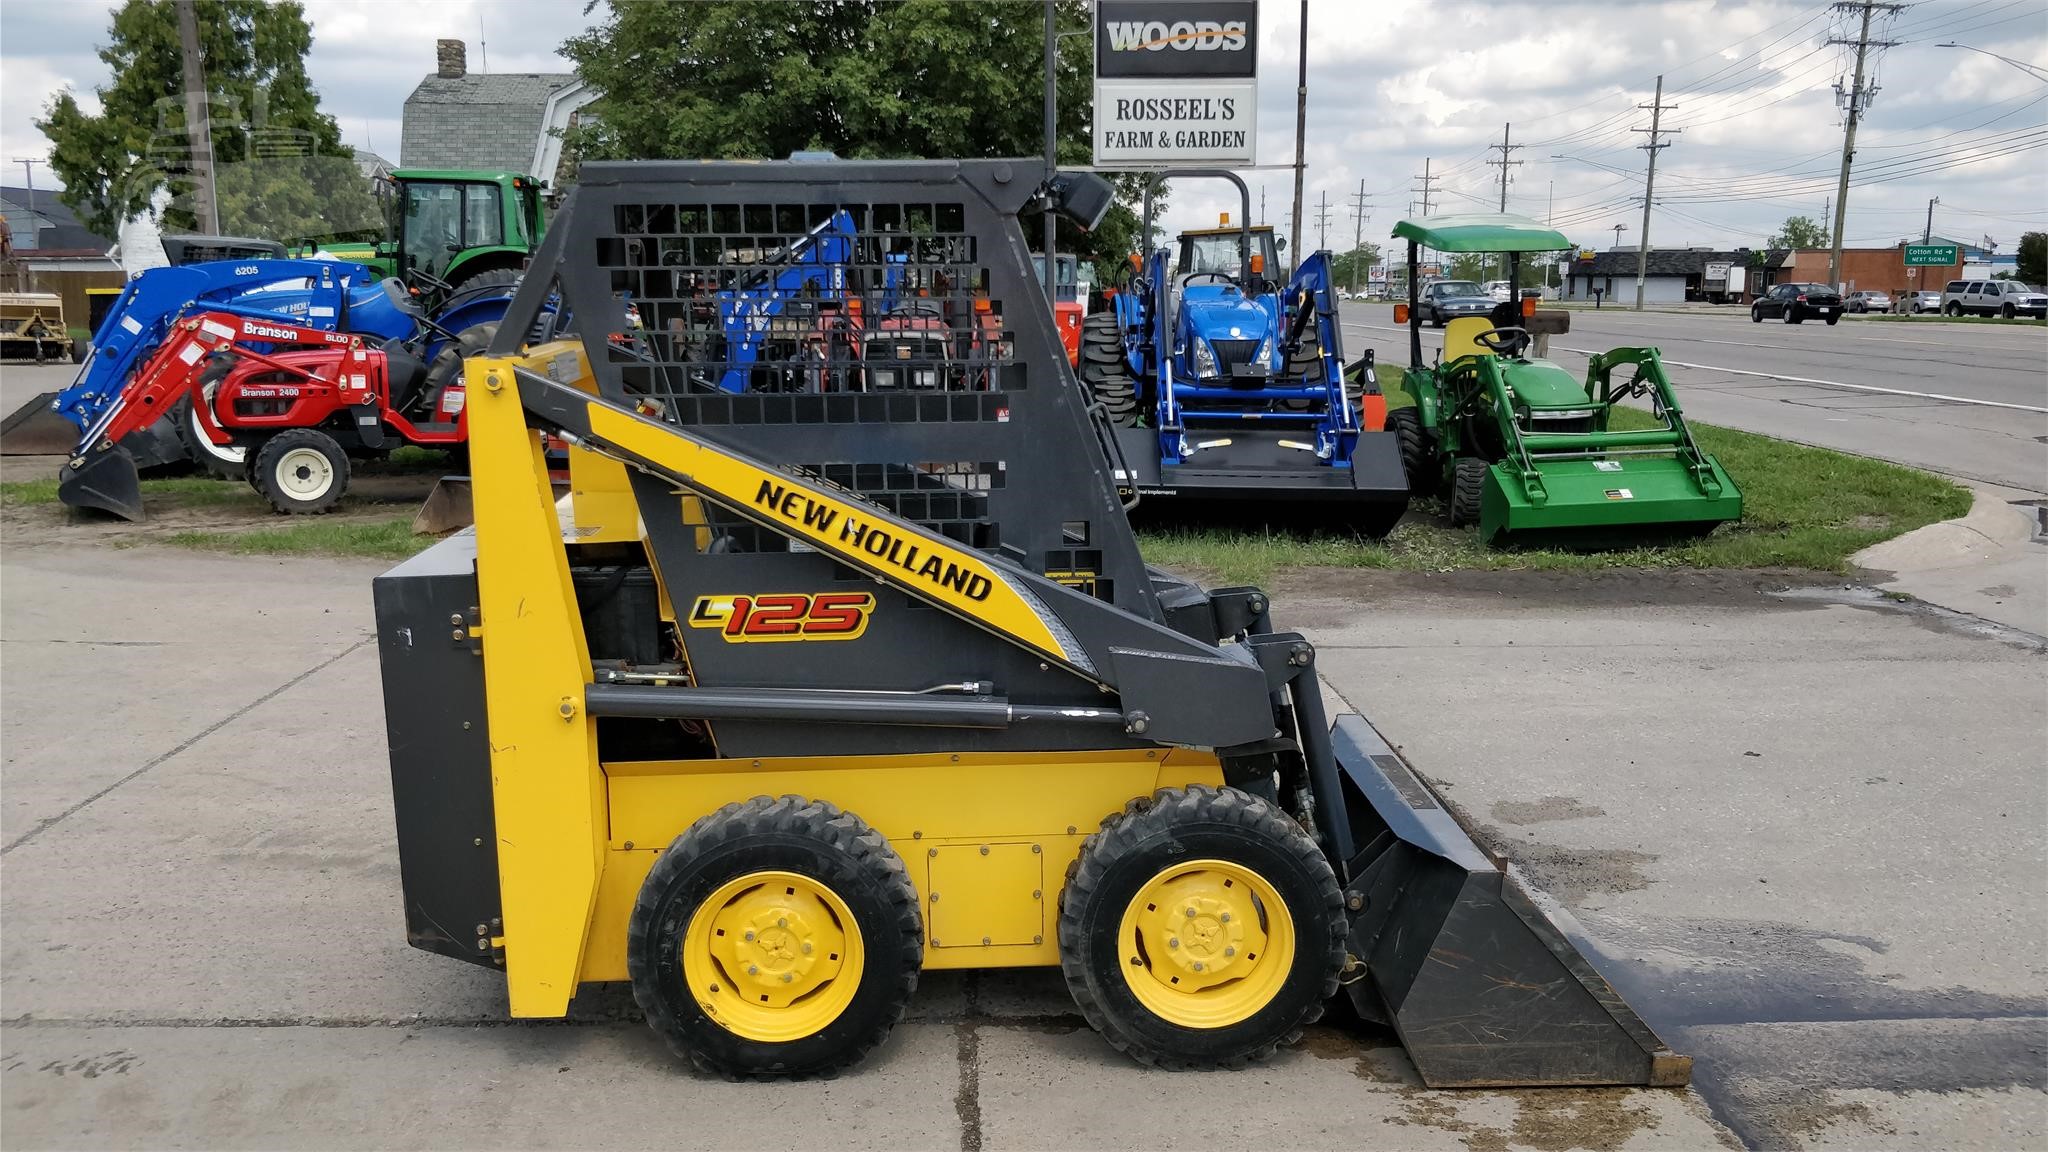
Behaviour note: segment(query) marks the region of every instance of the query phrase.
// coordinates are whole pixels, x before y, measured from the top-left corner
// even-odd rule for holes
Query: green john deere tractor
[[[393,275],[451,295],[466,287],[512,281],[542,238],[546,220],[540,196],[546,184],[521,173],[409,168],[396,170],[378,194],[386,199],[388,226],[380,239],[302,245],[369,266],[382,275]]]
[[[1536,313],[1534,299],[1502,302],[1447,319],[1443,348],[1433,365],[1423,362],[1419,277],[1420,251],[1505,254],[1510,284],[1518,284],[1521,254],[1570,248],[1563,235],[1537,222],[1507,214],[1440,215],[1397,224],[1392,235],[1408,243],[1409,301],[1396,307],[1396,322],[1409,328],[1410,362],[1402,382],[1416,404],[1389,412],[1386,428],[1398,435],[1405,469],[1416,494],[1444,494],[1453,526],[1475,525],[1490,546],[1533,537],[1550,544],[1599,545],[1639,542],[1646,536],[1702,535],[1741,516],[1741,494],[1717,461],[1695,442],[1655,348],[1619,348],[1591,356],[1583,380],[1532,352],[1539,334],[1567,331],[1569,313]],[[1648,404],[1651,427],[1618,427],[1616,409],[1629,399]]]

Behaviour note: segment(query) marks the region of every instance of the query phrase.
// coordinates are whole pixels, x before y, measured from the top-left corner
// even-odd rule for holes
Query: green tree
[[[606,0],[599,24],[562,44],[562,51],[602,96],[564,140],[581,156],[594,159],[780,158],[799,150],[828,150],[847,158],[1042,157],[1043,9],[1035,3],[964,4],[935,0],[739,0],[723,3],[654,4],[629,0]],[[1091,70],[1087,40],[1065,40],[1058,63],[1058,159],[1065,164],[1087,164],[1091,156]],[[1140,178],[1120,179],[1120,203],[1092,236],[1061,224],[1060,246],[1093,257],[1106,276],[1137,243]],[[1088,12],[1081,0],[1059,0],[1056,23],[1061,32],[1087,32]]]
[[[1768,239],[1767,246],[1771,248],[1812,249],[1828,246],[1831,240],[1821,226],[1809,217],[1801,215],[1788,218],[1779,231]]]
[[[1360,291],[1365,290],[1370,278],[1370,269],[1380,262],[1381,250],[1377,244],[1366,243],[1351,251],[1333,255],[1331,262],[1331,273],[1335,285],[1349,289],[1355,284]]]
[[[2017,252],[2017,278],[2038,289],[2048,284],[2048,232],[2032,231],[2021,234]]]
[[[303,65],[313,37],[297,0],[206,0],[198,23],[216,170],[215,193],[223,232],[291,239],[360,230],[378,220],[376,205],[332,117],[322,114]],[[167,231],[195,228],[176,9],[170,0],[129,0],[114,11],[99,58],[111,69],[112,83],[95,90],[102,107],[98,115],[85,112],[69,90],[55,95],[36,124],[52,144],[51,167],[66,186],[59,196],[93,230],[111,236],[123,220],[149,209],[160,191],[173,194],[162,221]]]

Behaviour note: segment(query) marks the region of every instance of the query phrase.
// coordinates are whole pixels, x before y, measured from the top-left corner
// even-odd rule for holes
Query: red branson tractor
[[[455,449],[467,442],[461,360],[487,343],[495,325],[472,327],[429,367],[407,346],[394,342],[372,348],[360,336],[218,313],[199,313],[182,320],[102,417],[88,448],[62,469],[59,496],[69,506],[102,509],[134,521],[143,516],[135,464],[118,442],[152,423],[182,397],[192,395],[195,423],[212,444],[245,448],[248,481],[281,514],[315,514],[333,509],[349,485],[352,457],[380,456],[403,444]]]

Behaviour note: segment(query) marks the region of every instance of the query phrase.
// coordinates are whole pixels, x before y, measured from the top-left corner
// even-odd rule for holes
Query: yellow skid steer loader
[[[1116,495],[1109,429],[1078,388],[1030,265],[1017,213],[1046,207],[1092,225],[1108,202],[1099,178],[1041,179],[1033,162],[597,163],[585,165],[491,349],[466,367],[475,525],[378,578],[375,594],[408,935],[416,947],[503,970],[514,1017],[561,1017],[580,985],[627,980],[654,1030],[697,1067],[729,1076],[829,1075],[882,1043],[928,968],[1058,967],[1082,1013],[1109,1043],[1140,1061],[1175,1068],[1238,1066],[1290,1041],[1338,995],[1397,1032],[1429,1085],[1682,1084],[1690,1061],[1667,1050],[1362,716],[1325,717],[1312,644],[1277,627],[1257,588],[1202,589],[1144,565]],[[541,436],[570,443],[571,492],[555,500]],[[555,292],[579,336],[548,341],[534,322]],[[826,259],[807,236],[850,219],[855,235]]]

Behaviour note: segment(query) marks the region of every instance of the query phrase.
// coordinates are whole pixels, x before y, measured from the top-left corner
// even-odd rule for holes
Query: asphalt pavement
[[[1948,324],[1931,319],[1898,322],[1851,316],[1832,326],[1817,321],[1752,323],[1746,310],[1735,307],[1638,313],[1620,307],[1570,311],[1571,333],[1551,338],[1551,358],[1577,372],[1588,355],[1622,345],[1659,347],[1688,416],[1696,420],[1903,463],[2030,496],[2048,495],[2048,325]],[[1395,369],[1409,361],[1406,330],[1393,327],[1391,303],[1374,301],[1343,306],[1347,358],[1371,346],[1381,364]],[[1441,331],[1424,328],[1424,358],[1431,361],[1441,347]]]
[[[1672,1045],[1699,1058],[1694,1090],[1426,1091],[1386,1034],[1318,1026],[1302,1046],[1248,1072],[1176,1075],[1137,1068],[1085,1029],[1051,972],[929,976],[896,1037],[860,1069],[830,1083],[731,1085],[679,1068],[613,986],[580,996],[570,1023],[509,1023],[495,974],[407,948],[404,938],[369,598],[376,563],[96,549],[9,538],[0,552],[0,690],[7,702],[0,781],[1,1122],[8,1147],[572,1147],[1129,1148],[1184,1142],[1270,1148],[2035,1147],[2048,1143],[2048,890],[2048,779],[2039,771],[2048,666],[2039,648],[1877,600],[1847,606],[1831,584],[1781,598],[1728,575],[1508,573],[1439,577],[1327,572],[1276,590],[1281,621],[1317,641],[1329,693],[1368,715],[1598,941],[1596,961]]]

